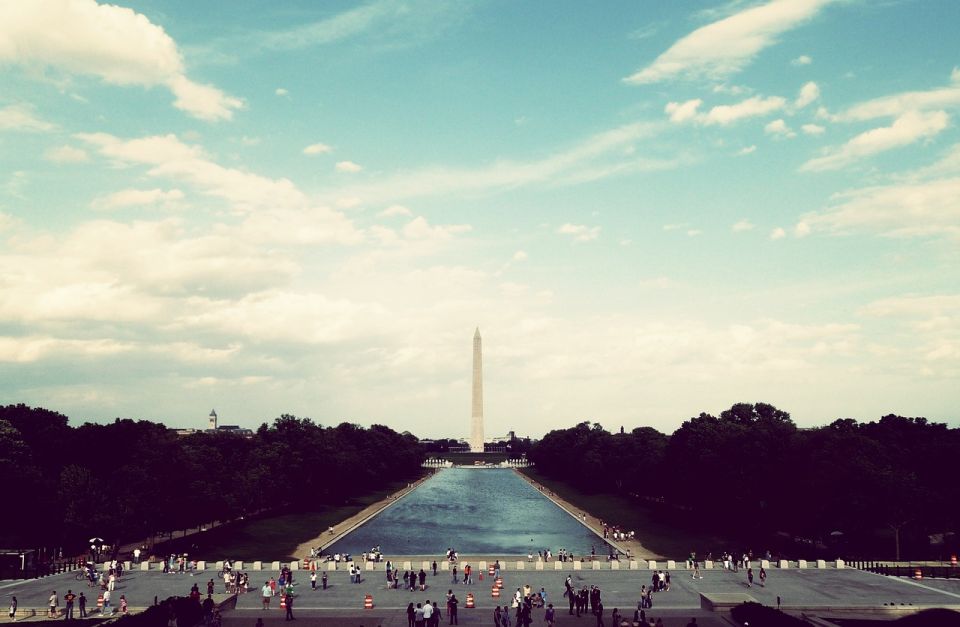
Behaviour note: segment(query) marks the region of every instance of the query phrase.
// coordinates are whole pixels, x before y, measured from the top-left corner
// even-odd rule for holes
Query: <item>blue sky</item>
[[[467,435],[472,337],[478,324],[484,337],[487,433],[537,434],[586,419],[614,428],[650,425],[669,432],[700,411],[717,412],[739,401],[774,403],[803,426],[900,412],[956,424],[960,372],[960,81],[960,4],[950,1],[775,0],[771,2],[557,2],[236,2],[231,4],[145,1],[118,6],[83,0],[0,2],[0,401],[42,405],[85,421],[139,416],[177,426],[201,426],[213,406],[224,422],[251,426],[285,412],[332,422],[382,423],[426,437]]]

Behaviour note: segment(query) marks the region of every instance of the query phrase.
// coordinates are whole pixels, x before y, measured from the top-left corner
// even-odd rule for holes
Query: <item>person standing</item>
[[[494,621],[494,627],[501,627],[501,616],[502,612],[500,606],[496,604],[493,615]]]
[[[747,573],[748,587],[752,587],[754,578],[752,568],[748,568]]]
[[[108,589],[103,592],[104,604],[102,610],[102,614],[113,613],[110,605],[111,595],[111,591]]]
[[[11,620],[15,622],[16,618],[16,614],[18,607],[18,602],[16,596],[12,596],[11,601],[9,607],[9,616]]]
[[[424,627],[424,612],[421,604],[418,602],[414,611],[414,621],[415,627]]]
[[[457,566],[458,565],[454,564],[452,570],[452,583],[457,585],[458,581],[458,571]]]
[[[501,614],[501,627],[511,627],[511,621],[509,608],[505,605]]]
[[[423,606],[423,614],[424,622],[426,627],[432,627],[434,611],[434,609],[428,598],[425,602]]]
[[[57,614],[58,602],[58,597],[56,591],[53,591],[48,600],[48,617],[52,618],[56,618]]]
[[[138,546],[137,548],[135,548],[133,552],[134,562],[138,564],[140,563],[141,550]]]
[[[548,604],[544,617],[547,627],[554,627],[555,614],[552,602],[551,604]]]
[[[324,572],[321,578],[322,585],[322,589],[325,590],[327,589],[328,581],[328,576],[326,572]]]
[[[78,600],[79,618],[87,618],[86,607],[87,599],[82,591],[79,595]]]
[[[421,568],[417,576],[419,581],[420,590],[423,591],[425,590],[426,572]]]
[[[455,595],[451,595],[447,602],[449,622],[449,625],[458,625],[458,618],[457,614],[458,606],[458,600]]]
[[[265,583],[261,589],[262,603],[262,609],[265,610],[269,609],[271,599],[273,595],[273,592],[270,586],[269,581],[265,581]]]
[[[310,576],[311,588],[311,589],[315,591],[316,589],[316,583],[317,579],[316,572],[312,571]]]
[[[409,603],[407,607],[406,611],[408,622],[408,627],[415,627],[415,611],[413,603]]]
[[[759,572],[759,582],[762,587],[765,587],[765,582],[767,577],[765,569],[764,569],[762,565]]]
[[[602,602],[598,600],[595,610],[596,620],[596,627],[604,627],[603,616],[604,608]]]
[[[127,613],[128,604],[124,594],[122,594],[120,598],[120,605],[119,603],[121,615],[123,615]]]
[[[70,620],[74,619],[73,610],[74,605],[74,601],[76,597],[72,592],[72,590],[68,590],[68,593],[64,596],[65,604],[65,620]]]
[[[432,562],[432,566],[433,576],[436,576],[437,574],[438,566],[436,561],[435,560]]]
[[[290,621],[295,620],[293,615],[293,611],[294,597],[291,592],[286,592],[285,595],[286,615],[285,620]]]

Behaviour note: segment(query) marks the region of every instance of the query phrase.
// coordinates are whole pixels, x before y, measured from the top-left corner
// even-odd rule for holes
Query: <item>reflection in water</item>
[[[551,549],[555,555],[561,547],[578,556],[588,554],[594,545],[599,556],[604,554],[603,541],[510,470],[452,468],[442,471],[367,523],[326,549],[327,553],[344,552],[358,554],[378,545],[386,555],[442,555],[450,546],[462,554],[512,555]]]

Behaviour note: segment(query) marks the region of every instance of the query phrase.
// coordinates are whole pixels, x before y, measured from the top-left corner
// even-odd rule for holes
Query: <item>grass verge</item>
[[[629,497],[613,494],[584,492],[570,485],[543,475],[534,468],[524,468],[519,471],[535,481],[545,486],[571,504],[595,517],[629,531],[634,531],[638,542],[659,557],[684,561],[691,551],[696,551],[698,555],[705,556],[709,552],[719,555],[723,550],[733,550],[742,545],[690,524],[684,524],[680,516],[674,515],[668,518],[654,508]]]
[[[232,522],[209,530],[156,544],[153,554],[160,556],[187,552],[192,558],[205,560],[238,559],[246,561],[267,561],[300,559],[304,557],[291,554],[299,545],[319,535],[326,529],[354,515],[370,505],[405,487],[408,482],[403,481],[390,484],[381,490],[358,497],[340,506],[330,506],[318,511],[287,513],[268,513]]]

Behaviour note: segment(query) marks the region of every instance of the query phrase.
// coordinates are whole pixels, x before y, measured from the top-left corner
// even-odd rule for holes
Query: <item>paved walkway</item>
[[[328,590],[310,590],[308,573],[295,571],[297,597],[294,612],[303,618],[312,617],[350,621],[350,625],[404,625],[406,604],[444,598],[451,588],[461,601],[460,620],[467,625],[490,621],[494,603],[508,604],[509,592],[528,583],[534,591],[544,587],[549,601],[562,608],[560,625],[594,625],[592,618],[576,620],[567,614],[562,581],[569,573],[577,587],[596,585],[602,589],[604,605],[609,612],[615,607],[632,617],[642,585],[649,585],[651,571],[505,571],[502,597],[493,599],[489,576],[471,586],[452,584],[448,573],[428,576],[426,591],[387,590],[383,572],[365,572],[362,584],[350,584],[348,573],[342,570],[330,573]],[[704,571],[704,579],[692,580],[688,570],[673,570],[671,590],[654,594],[654,607],[647,616],[668,618],[665,625],[684,625],[695,615],[701,625],[722,624],[713,621],[718,615],[700,612],[700,593],[744,593],[765,604],[774,606],[779,595],[785,610],[812,613],[838,607],[872,609],[896,606],[905,609],[951,606],[960,609],[960,580],[927,580],[917,582],[849,569],[804,570],[771,568],[766,587],[747,587],[743,573],[715,570]],[[125,593],[131,608],[144,607],[169,596],[187,594],[195,581],[203,594],[214,571],[208,571],[192,575],[138,571],[125,575],[114,593],[114,603]],[[66,573],[37,580],[0,582],[0,595],[5,603],[15,594],[22,608],[44,608],[52,589],[61,597],[70,588],[75,594],[83,590],[89,599],[88,608],[95,608],[97,590],[75,580],[72,574]],[[280,619],[279,598],[273,598],[270,610],[263,610],[258,591],[263,582],[279,574],[266,571],[250,571],[251,591],[239,596],[236,609],[226,615],[228,624],[252,627],[257,617],[264,616],[272,623]],[[465,609],[467,592],[475,595],[475,610]],[[374,610],[363,610],[366,594],[373,596]],[[542,622],[542,610],[535,611],[534,623]],[[215,581],[218,594],[224,590],[221,582]]]

